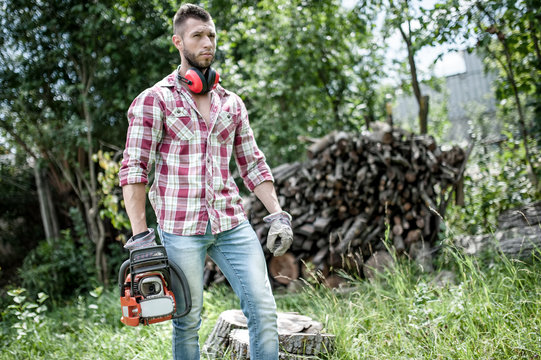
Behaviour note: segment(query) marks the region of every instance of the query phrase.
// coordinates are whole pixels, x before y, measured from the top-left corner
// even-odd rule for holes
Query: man
[[[278,359],[278,343],[275,304],[268,278],[265,260],[258,238],[247,220],[238,189],[229,171],[229,159],[234,156],[245,185],[254,192],[270,213],[264,220],[271,223],[266,245],[275,256],[283,255],[292,243],[291,216],[280,208],[273,184],[273,178],[264,156],[257,146],[248,119],[247,111],[240,97],[218,85],[219,75],[211,68],[216,48],[216,31],[211,17],[204,9],[191,4],[184,4],[174,16],[173,44],[179,50],[181,65],[172,73],[152,87],[142,92],[133,102],[128,111],[129,126],[124,157],[119,175],[126,207],[134,235],[126,245],[129,250],[154,243],[154,231],[147,228],[145,213],[145,190],[151,165],[155,162],[155,177],[149,193],[149,198],[157,217],[160,237],[170,259],[180,267],[187,277],[192,298],[192,310],[187,316],[173,320],[173,354],[175,359],[199,359],[198,331],[200,327],[203,301],[203,275],[206,253],[219,266],[240,299],[241,307],[248,320],[251,358],[255,360]]]

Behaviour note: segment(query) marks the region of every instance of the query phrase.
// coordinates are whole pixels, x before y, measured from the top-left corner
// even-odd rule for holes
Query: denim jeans
[[[206,253],[217,264],[240,300],[240,306],[247,318],[250,338],[250,356],[252,360],[278,360],[278,340],[276,306],[268,278],[265,259],[259,240],[249,222],[246,221],[232,229],[213,236],[209,224],[205,235],[181,236],[164,232],[158,228],[161,240],[166,249],[169,259],[179,266],[187,277],[192,299],[192,308],[189,314],[173,321],[173,355],[175,360],[196,360],[200,358],[198,331],[201,324],[201,313],[203,305],[203,278]]]

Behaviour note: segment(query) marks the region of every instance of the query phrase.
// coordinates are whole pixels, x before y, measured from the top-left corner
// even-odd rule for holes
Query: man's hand
[[[154,228],[148,228],[148,230],[144,232],[131,237],[128,241],[124,246],[124,248],[130,250],[130,251],[151,246],[156,246],[157,244],[155,240]]]
[[[280,211],[269,215],[263,218],[264,221],[271,224],[267,238],[267,248],[272,252],[274,256],[280,256],[284,255],[291,245],[293,240],[293,234],[291,226],[291,215],[284,211]]]

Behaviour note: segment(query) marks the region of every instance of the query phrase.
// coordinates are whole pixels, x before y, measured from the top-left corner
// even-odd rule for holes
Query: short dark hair
[[[173,30],[174,34],[178,34],[182,36],[181,32],[181,28],[185,21],[189,18],[194,18],[206,22],[210,21],[212,19],[210,15],[206,10],[199,6],[190,3],[186,3],[181,6],[176,13],[173,19]]]

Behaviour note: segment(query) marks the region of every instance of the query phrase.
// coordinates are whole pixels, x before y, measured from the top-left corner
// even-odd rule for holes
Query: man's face
[[[184,59],[193,67],[204,69],[208,68],[214,60],[216,47],[216,34],[214,24],[212,20],[205,22],[198,19],[188,18],[182,27],[182,35],[174,35],[173,40],[177,48],[181,53]]]

